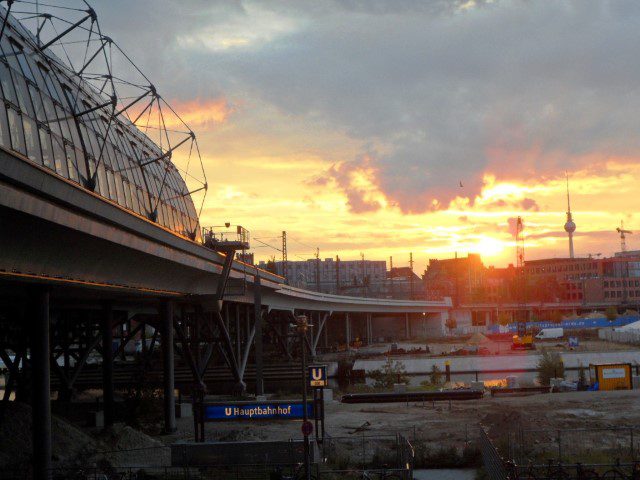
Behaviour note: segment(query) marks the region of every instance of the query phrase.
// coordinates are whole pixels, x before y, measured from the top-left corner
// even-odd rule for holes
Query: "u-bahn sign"
[[[308,367],[309,386],[313,388],[319,388],[328,386],[327,369],[327,365],[313,365]]]
[[[250,420],[273,419],[300,419],[304,418],[304,406],[303,402],[272,401],[270,402],[236,402],[209,404],[202,405],[202,420],[206,422],[225,420]],[[307,414],[308,418],[314,418],[314,406],[312,402],[307,403]]]

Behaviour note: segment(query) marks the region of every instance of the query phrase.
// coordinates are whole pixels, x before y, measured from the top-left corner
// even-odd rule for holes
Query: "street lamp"
[[[303,395],[303,423],[304,457],[304,464],[305,480],[311,480],[310,461],[309,457],[310,451],[309,435],[310,433],[306,428],[308,421],[307,394],[306,363],[306,347],[305,343],[307,330],[312,326],[307,321],[307,317],[304,315],[296,316],[296,329],[300,337],[301,349],[301,364]]]

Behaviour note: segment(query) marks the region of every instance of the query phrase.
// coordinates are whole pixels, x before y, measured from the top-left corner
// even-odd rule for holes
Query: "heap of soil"
[[[8,402],[6,407],[5,416],[0,425],[0,466],[17,466],[31,463],[32,449],[32,423],[31,406],[18,402]],[[98,444],[94,439],[75,426],[53,415],[52,420],[52,452],[54,462],[63,465],[76,464],[81,458],[98,449]]]
[[[170,448],[143,433],[125,425],[119,424],[101,435],[100,439],[104,445],[103,456],[113,467],[150,467],[169,466],[171,461],[170,454]]]
[[[57,416],[52,416],[52,452],[53,466],[57,468],[81,466],[86,468],[96,465],[103,467],[158,467],[170,465],[170,448],[165,446],[160,442],[128,426],[120,424],[94,437],[72,424]],[[31,464],[32,452],[32,418],[30,405],[18,402],[8,402],[4,418],[0,425],[0,467],[20,469]]]

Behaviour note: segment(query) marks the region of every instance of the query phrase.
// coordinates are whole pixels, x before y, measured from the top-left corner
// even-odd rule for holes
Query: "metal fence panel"
[[[488,477],[492,480],[509,480],[511,477],[506,463],[494,445],[484,429],[481,426],[479,437],[479,446],[481,451],[484,467]]]

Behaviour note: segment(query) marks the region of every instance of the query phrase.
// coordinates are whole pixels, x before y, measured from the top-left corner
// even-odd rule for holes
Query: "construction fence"
[[[51,469],[50,476],[52,480],[65,479],[92,480],[140,480],[144,479],[173,480],[289,480],[305,478],[302,456],[298,453],[300,441],[280,442],[291,447],[282,449],[260,462],[243,463],[230,461],[231,455],[220,456],[215,444],[211,444],[214,453],[207,465],[195,462],[206,459],[206,455],[184,456],[181,466],[171,465],[171,454],[170,447],[128,450],[94,453],[89,457],[79,457],[74,460],[75,465]],[[409,480],[413,479],[414,450],[410,440],[402,434],[395,435],[359,436],[328,438],[323,446],[317,449],[317,454],[311,466],[311,475],[314,480],[354,479],[369,478],[373,480]],[[31,465],[24,464],[0,471],[0,480],[26,480],[32,478]],[[198,447],[206,448],[207,444],[197,444]]]
[[[640,479],[640,462],[638,460],[637,430],[632,428],[549,430],[521,430],[500,441],[501,449],[497,448],[495,441],[489,437],[486,430],[481,426],[479,434],[479,445],[482,453],[483,465],[487,478],[494,480],[591,480],[605,479],[634,480]],[[545,437],[549,440],[542,456],[531,445],[540,445],[540,439]]]

